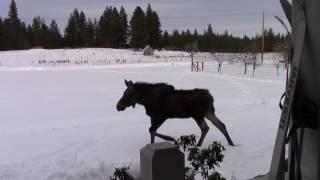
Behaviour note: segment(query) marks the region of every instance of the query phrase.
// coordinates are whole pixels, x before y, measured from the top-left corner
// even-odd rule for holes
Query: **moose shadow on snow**
[[[151,143],[154,143],[155,136],[156,136],[165,140],[175,142],[175,139],[169,136],[157,133],[157,129],[169,118],[193,118],[201,130],[201,136],[197,145],[200,147],[209,129],[207,124],[205,118],[212,122],[223,134],[226,138],[229,144],[233,146],[234,144],[227,131],[225,124],[219,120],[219,119],[215,114],[215,110],[213,104],[214,99],[207,89],[180,90],[176,90],[173,86],[165,83],[158,83],[154,84],[142,82],[134,82],[125,80],[125,84],[127,88],[124,92],[116,107],[118,111],[123,111],[129,106],[135,107],[136,103],[145,107],[146,113],[151,119],[151,126],[149,130],[151,138]]]

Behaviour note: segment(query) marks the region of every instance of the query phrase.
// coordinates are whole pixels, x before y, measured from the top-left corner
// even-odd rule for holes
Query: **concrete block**
[[[174,145],[168,142],[162,142],[160,143],[149,144],[140,150],[140,176],[141,180],[185,180],[185,158],[183,153]]]

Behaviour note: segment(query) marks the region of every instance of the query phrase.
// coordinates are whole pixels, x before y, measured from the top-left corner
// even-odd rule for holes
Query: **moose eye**
[[[129,93],[128,92],[124,92],[124,96],[127,97],[129,96]]]

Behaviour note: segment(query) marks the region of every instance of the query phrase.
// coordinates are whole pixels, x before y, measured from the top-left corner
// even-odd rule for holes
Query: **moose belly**
[[[190,98],[182,99],[180,98],[178,99],[173,98],[168,100],[162,108],[163,113],[167,115],[168,118],[180,118],[199,117],[203,117],[209,110],[211,106],[209,101],[207,100],[209,99],[196,99]]]

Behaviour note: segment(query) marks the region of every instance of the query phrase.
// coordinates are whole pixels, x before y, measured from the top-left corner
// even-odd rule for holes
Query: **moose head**
[[[127,87],[128,88],[124,91],[123,95],[117,104],[116,108],[117,108],[118,111],[123,111],[128,107],[132,106],[134,109],[136,102],[136,93],[134,87],[134,83],[131,81],[129,81],[125,80],[125,84]]]

